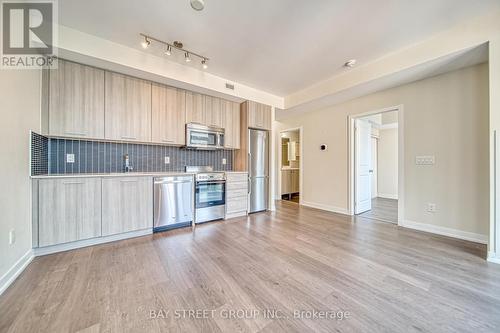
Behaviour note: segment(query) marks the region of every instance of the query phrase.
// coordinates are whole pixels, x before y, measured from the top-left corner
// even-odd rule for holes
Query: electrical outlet
[[[75,163],[75,155],[73,154],[66,154],[66,163]]]
[[[169,156],[165,156],[164,159],[164,164],[170,164],[170,157]]]
[[[225,158],[222,159],[222,164],[225,165],[227,164],[227,159]]]
[[[10,245],[14,244],[16,240],[15,229],[11,229],[9,232],[9,243]]]
[[[436,204],[432,203],[428,203],[427,206],[427,212],[431,212],[432,213],[436,212]]]
[[[415,164],[418,165],[434,165],[435,163],[435,156],[416,156],[415,159]]]

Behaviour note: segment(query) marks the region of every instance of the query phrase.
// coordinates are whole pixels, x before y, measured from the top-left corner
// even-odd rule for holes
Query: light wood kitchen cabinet
[[[49,76],[48,125],[48,134],[53,136],[74,137],[100,139],[104,139],[104,70],[94,68],[63,60],[59,60],[57,69],[52,69],[48,71]]]
[[[191,123],[206,124],[205,100],[205,96],[201,94],[189,91],[186,91],[186,123]]]
[[[105,236],[133,231],[140,230],[153,227],[153,218],[152,214],[153,210],[153,182],[151,177],[118,177],[114,178],[102,178],[102,235]]]
[[[248,119],[248,127],[251,128],[262,129],[267,130],[271,130],[271,124],[272,120],[271,107],[267,105],[262,104],[251,101],[246,101],[247,105]]]
[[[248,210],[248,173],[238,173],[228,172],[226,175],[226,219],[246,215]]]
[[[38,188],[38,245],[42,247],[87,239],[101,236],[101,178],[65,178],[63,179],[44,179],[39,181]]]
[[[224,122],[223,126],[225,130],[225,136],[224,138],[225,142],[224,147],[230,149],[240,149],[240,108],[239,103],[223,100],[222,102],[222,106]]]
[[[151,142],[151,82],[116,73],[106,72],[105,77],[105,139],[117,140],[147,142]]]
[[[154,83],[152,84],[152,141],[156,143],[185,145],[185,131],[186,115],[185,110],[186,92],[183,90]]]
[[[219,98],[210,96],[205,96],[205,103],[206,121],[206,125],[209,126],[223,128],[224,123],[223,122],[223,105],[222,105],[224,101]]]

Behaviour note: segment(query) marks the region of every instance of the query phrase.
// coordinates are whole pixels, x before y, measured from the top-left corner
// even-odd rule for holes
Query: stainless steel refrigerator
[[[248,147],[250,190],[249,201],[249,212],[252,213],[267,210],[268,208],[269,192],[269,135],[267,131],[250,129],[249,132],[249,149]]]

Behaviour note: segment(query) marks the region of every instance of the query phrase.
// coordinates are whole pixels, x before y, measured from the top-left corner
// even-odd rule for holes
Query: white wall
[[[398,199],[398,128],[390,128],[388,129],[379,129],[378,154],[378,197],[393,199]]]
[[[26,259],[30,257],[32,245],[31,222],[31,183],[29,175],[29,130],[40,130],[40,71],[34,70],[0,70],[0,110],[1,114],[0,141],[0,240],[0,292],[5,284],[23,263],[22,259]],[[14,245],[9,245],[9,233],[10,229],[15,229],[16,239]]]
[[[482,64],[358,98],[342,104],[281,120],[276,125],[277,130],[303,126],[302,146],[303,182],[302,192],[304,203],[341,212],[348,212],[348,116],[398,105],[404,104],[404,129],[405,133],[404,148],[405,219],[416,222],[487,236],[489,227],[488,128],[489,103],[488,96],[488,64]],[[436,165],[432,167],[419,167],[414,164],[415,155],[436,155]],[[436,203],[437,213],[426,213],[427,202]],[[329,145],[328,151],[323,152],[318,149],[321,142]]]

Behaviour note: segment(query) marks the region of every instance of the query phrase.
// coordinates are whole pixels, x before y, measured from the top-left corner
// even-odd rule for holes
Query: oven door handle
[[[221,180],[219,181],[198,181],[197,180],[196,185],[202,185],[219,184],[225,184],[226,181],[225,180]]]

